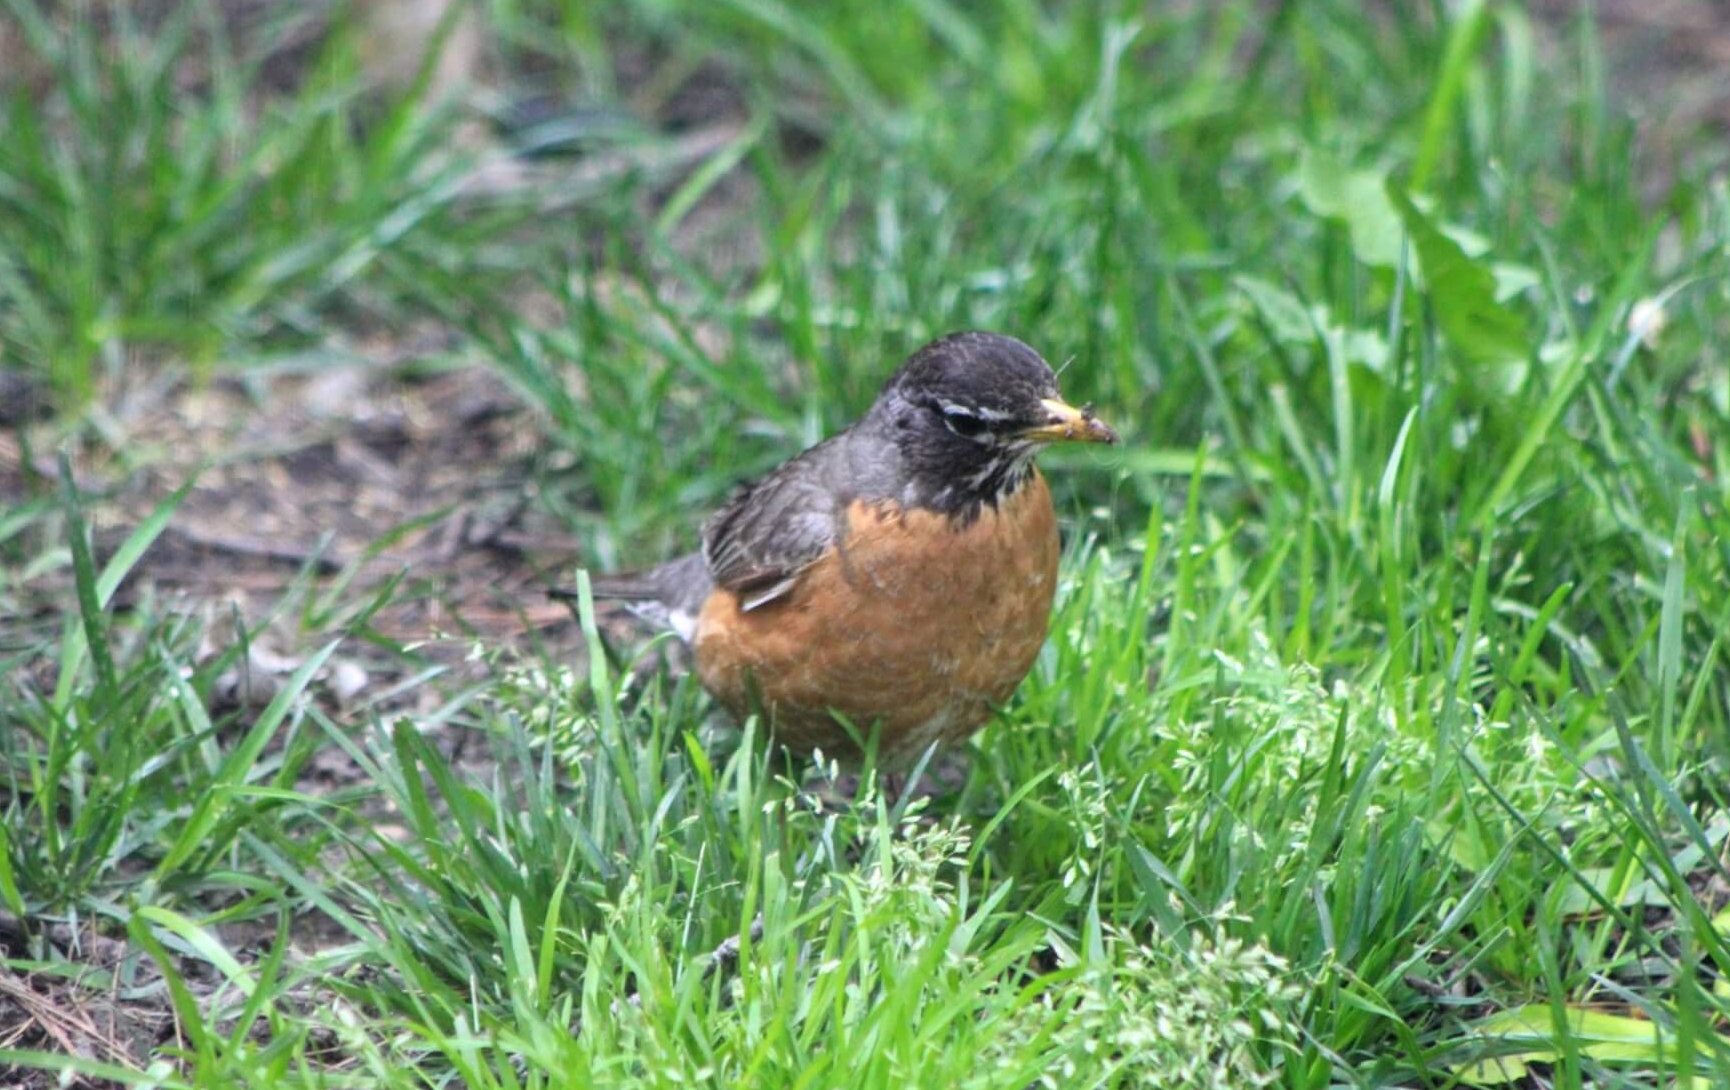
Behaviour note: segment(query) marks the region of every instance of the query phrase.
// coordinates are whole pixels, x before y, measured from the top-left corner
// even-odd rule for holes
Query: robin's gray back
[[[895,447],[878,434],[879,422],[870,418],[813,447],[754,482],[741,487],[704,526],[702,554],[714,584],[737,594],[747,612],[779,599],[791,589],[799,573],[840,541],[847,506],[855,500],[896,499],[904,488]]]

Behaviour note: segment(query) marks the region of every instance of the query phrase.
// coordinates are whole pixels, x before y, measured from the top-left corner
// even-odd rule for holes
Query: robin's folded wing
[[[723,508],[707,521],[703,535],[703,555],[715,584],[738,595],[743,610],[753,610],[777,600],[790,591],[799,573],[836,544],[842,514],[824,464],[828,453],[820,446],[789,462],[758,481],[742,487]]]

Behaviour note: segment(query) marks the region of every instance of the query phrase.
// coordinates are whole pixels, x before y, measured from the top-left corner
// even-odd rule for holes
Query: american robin
[[[1031,348],[1010,336],[962,331],[920,348],[895,372],[863,419],[739,489],[704,525],[700,550],[643,572],[595,576],[593,597],[623,601],[639,615],[670,627],[692,647],[701,683],[737,717],[760,708],[779,742],[795,751],[851,752],[876,724],[883,758],[916,756],[929,744],[960,740],[986,721],[1026,676],[1045,638],[1056,584],[1060,540],[1050,493],[1032,460],[1042,445],[1055,442],[1116,442],[1117,435],[1087,408],[1062,401],[1053,369]]]

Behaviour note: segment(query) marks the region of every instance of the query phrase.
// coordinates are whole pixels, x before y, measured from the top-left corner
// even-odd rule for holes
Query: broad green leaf
[[[1673,1062],[1675,1046],[1664,1029],[1650,1020],[1571,1006],[1564,1031],[1580,1054],[1601,1061],[1653,1065]],[[1478,1023],[1474,1032],[1479,1038],[1514,1044],[1530,1042],[1539,1047],[1500,1058],[1500,1062],[1512,1071],[1512,1062],[1549,1062],[1556,1059],[1560,1051],[1553,1011],[1547,1004],[1531,1004],[1499,1012]],[[1484,1066],[1491,1075],[1498,1075],[1495,1058],[1453,1068],[1464,1079],[1466,1070]],[[1684,1079],[1684,1085],[1705,1085],[1699,1079]],[[1474,1085],[1495,1085],[1491,1082],[1476,1081]]]
[[[1322,152],[1306,149],[1299,171],[1300,192],[1307,207],[1317,215],[1347,223],[1355,254],[1361,262],[1390,269],[1399,262],[1404,234],[1400,215],[1389,198],[1384,175],[1375,171],[1350,169],[1337,159]]]
[[[1531,352],[1526,330],[1520,317],[1497,301],[1497,281],[1488,264],[1474,261],[1413,204],[1409,196],[1393,182],[1386,190],[1408,229],[1439,325],[1448,342],[1472,362],[1491,364],[1510,364],[1524,361]]]
[[[1496,299],[1500,302],[1505,302],[1541,284],[1542,280],[1538,272],[1528,266],[1512,263],[1498,262],[1491,265],[1491,272],[1495,279],[1496,289]]]
[[[1453,1067],[1451,1072],[1464,1084],[1474,1086],[1498,1086],[1520,1082],[1528,1073],[1528,1062],[1542,1062],[1551,1058],[1551,1053],[1544,1051],[1503,1055],[1477,1060]]]

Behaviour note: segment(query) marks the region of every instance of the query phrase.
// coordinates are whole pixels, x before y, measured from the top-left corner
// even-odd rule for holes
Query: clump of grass
[[[97,375],[150,360],[188,362],[201,368],[264,348],[302,345],[316,338],[334,300],[351,300],[396,255],[427,261],[439,238],[451,236],[450,203],[466,166],[446,151],[449,113],[423,109],[412,95],[387,108],[369,110],[340,35],[308,67],[295,93],[266,96],[262,67],[275,43],[267,38],[253,56],[237,57],[215,4],[179,4],[147,32],[124,4],[59,13],[32,0],[4,0],[0,14],[17,24],[20,46],[49,78],[41,102],[25,82],[0,88],[0,346],[9,365],[40,373],[64,410],[80,408],[93,393]]]
[[[52,670],[33,674],[13,671],[0,702],[8,727],[0,738],[0,796],[6,820],[0,838],[0,900],[20,919],[109,917],[124,923],[122,903],[181,905],[228,885],[214,874],[233,865],[251,826],[296,802],[292,789],[310,750],[298,730],[297,701],[330,650],[310,658],[232,745],[219,745],[219,733],[235,725],[213,720],[207,709],[213,681],[245,651],[243,645],[194,666],[197,627],[186,618],[164,618],[139,628],[114,623],[108,604],[121,582],[168,521],[181,496],[173,496],[131,534],[101,570],[96,569],[76,492],[67,489],[64,502],[77,602],[66,618]]]

